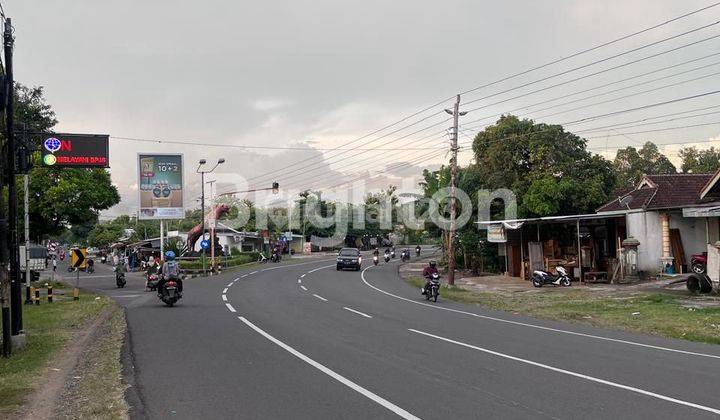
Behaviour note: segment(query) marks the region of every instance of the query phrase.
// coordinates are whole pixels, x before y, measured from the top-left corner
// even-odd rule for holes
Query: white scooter
[[[560,266],[555,267],[559,275],[556,276],[549,272],[541,270],[535,270],[531,278],[533,286],[537,287],[541,287],[546,284],[550,284],[558,286],[562,286],[566,287],[571,285],[571,281],[564,267]]]

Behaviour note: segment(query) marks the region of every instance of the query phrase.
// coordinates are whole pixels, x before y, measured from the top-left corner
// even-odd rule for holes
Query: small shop
[[[505,273],[509,276],[522,278],[528,281],[534,270],[543,270],[555,273],[557,265],[565,267],[573,278],[582,281],[612,281],[619,276],[621,253],[623,242],[627,238],[626,219],[627,212],[619,212],[612,214],[589,214],[478,222],[488,230],[488,242],[497,244],[499,257],[504,260]]]

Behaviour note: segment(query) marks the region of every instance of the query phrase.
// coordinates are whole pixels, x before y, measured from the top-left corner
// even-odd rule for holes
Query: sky
[[[394,1],[257,1],[7,0],[1,1],[15,28],[15,79],[25,84],[44,86],[46,97],[58,115],[57,131],[111,134],[110,169],[123,201],[104,215],[108,216],[137,211],[137,152],[179,152],[185,155],[186,207],[196,207],[200,181],[194,165],[200,159],[227,159],[208,179],[216,179],[219,192],[265,187],[277,179],[286,197],[303,188],[325,188],[347,180],[367,177],[370,189],[394,183],[412,191],[422,170],[447,163],[448,134],[443,108],[450,107],[455,94],[645,28],[710,4],[711,0],[570,1],[566,0],[457,1],[398,0]],[[500,114],[511,112],[546,122],[562,123],[710,91],[717,86],[720,56],[701,58],[718,51],[719,38],[532,95],[530,91],[719,34],[719,24],[598,64],[591,63],[718,21],[720,6],[611,45],[464,95],[461,109],[480,108],[461,118],[461,164],[472,161],[468,140]],[[720,136],[720,114],[708,115],[650,126],[587,131],[588,148],[612,159],[615,149],[644,142],[681,143],[662,147],[677,162],[677,150],[690,140],[705,148]],[[714,106],[719,97],[711,96],[566,127],[570,130],[582,130]],[[445,98],[449,100],[377,134],[365,136]],[[665,132],[624,134],[677,125],[699,125]],[[617,81],[678,64],[673,68],[623,82]],[[521,107],[571,94],[576,95],[526,109]],[[293,150],[244,149],[240,147],[289,147]],[[186,144],[132,141],[128,138],[181,142]],[[605,94],[565,105],[570,100]],[[433,123],[434,128],[412,134]]]

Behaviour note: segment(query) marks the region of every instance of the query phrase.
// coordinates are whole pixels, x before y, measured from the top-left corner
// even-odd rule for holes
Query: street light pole
[[[220,158],[215,165],[209,170],[205,171],[201,170],[202,166],[208,162],[204,159],[199,160],[199,165],[196,172],[201,174],[201,219],[201,232],[202,240],[206,239],[205,238],[205,199],[204,184],[205,186],[204,176],[206,173],[210,173],[214,171],[219,165],[225,162],[225,158]],[[206,275],[207,270],[206,265],[205,256],[203,252],[203,275]]]

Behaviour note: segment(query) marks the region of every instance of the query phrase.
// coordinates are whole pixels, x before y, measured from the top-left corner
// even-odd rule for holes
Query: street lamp
[[[219,158],[216,163],[211,169],[207,170],[201,170],[202,166],[208,162],[204,159],[200,159],[198,167],[196,171],[197,173],[201,174],[201,228],[202,240],[206,239],[205,238],[205,194],[204,189],[205,183],[204,178],[204,174],[213,172],[219,165],[225,162],[225,158]],[[203,257],[203,275],[207,274],[206,273],[206,267],[205,260]]]

